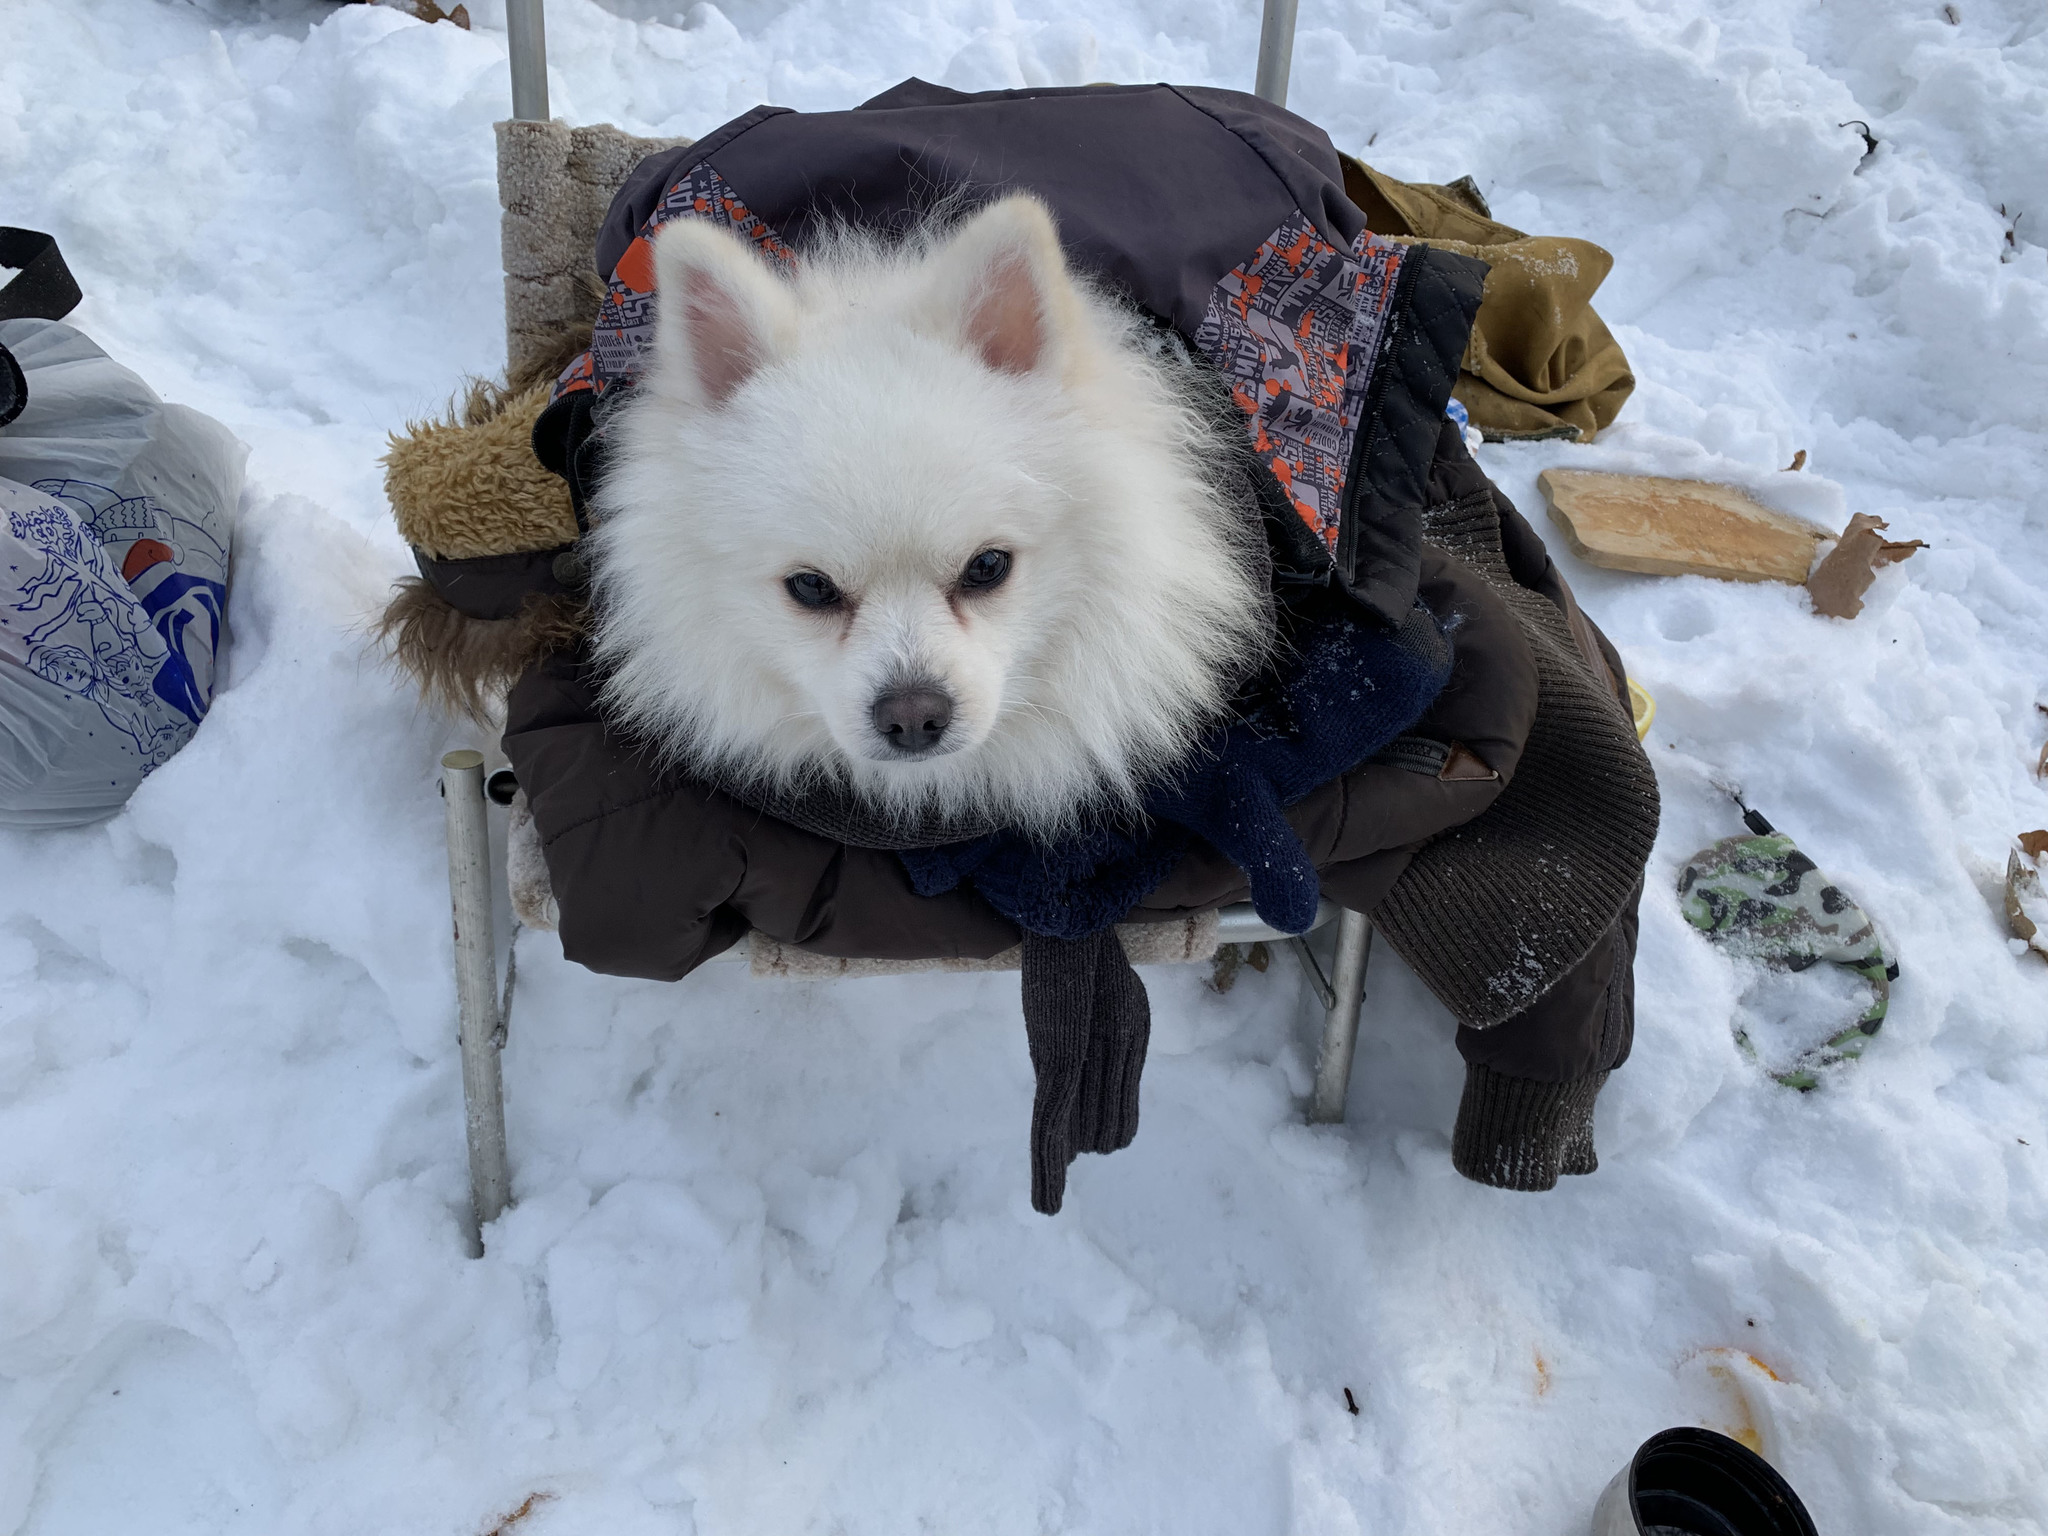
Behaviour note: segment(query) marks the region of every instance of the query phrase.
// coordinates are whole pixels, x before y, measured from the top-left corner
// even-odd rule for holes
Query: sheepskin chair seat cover
[[[564,329],[580,325],[587,345],[588,329],[603,293],[592,265],[597,236],[613,198],[635,167],[650,155],[691,143],[687,138],[642,138],[605,124],[572,128],[563,122],[514,120],[496,124],[507,340],[508,378],[525,377],[553,360]]]

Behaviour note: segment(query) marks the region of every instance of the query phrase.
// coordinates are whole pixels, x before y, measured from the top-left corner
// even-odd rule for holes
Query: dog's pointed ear
[[[1079,321],[1079,301],[1049,212],[1037,198],[1017,193],[1003,198],[969,216],[931,257],[935,291],[930,296],[935,316],[992,370],[1017,374],[1063,371],[1070,359],[1070,340]]]
[[[654,244],[657,366],[649,382],[699,408],[717,408],[780,352],[794,321],[794,302],[785,285],[744,237],[698,218],[674,220],[657,234]]]

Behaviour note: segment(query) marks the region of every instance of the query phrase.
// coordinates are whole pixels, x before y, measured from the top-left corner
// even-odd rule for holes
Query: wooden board
[[[1805,583],[1818,543],[1835,535],[1801,519],[1766,508],[1734,487],[1709,482],[1550,468],[1538,477],[1552,517],[1575,554],[1598,567],[1664,575],[1700,574],[1724,579]]]

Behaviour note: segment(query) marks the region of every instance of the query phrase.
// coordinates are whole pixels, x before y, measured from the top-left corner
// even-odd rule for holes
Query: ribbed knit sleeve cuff
[[[1547,1083],[1501,1074],[1480,1063],[1469,1063],[1453,1137],[1453,1164],[1464,1177],[1495,1187],[1532,1192],[1552,1189],[1561,1174],[1588,1174],[1598,1167],[1593,1141],[1593,1102],[1609,1074],[1600,1071],[1566,1083]]]

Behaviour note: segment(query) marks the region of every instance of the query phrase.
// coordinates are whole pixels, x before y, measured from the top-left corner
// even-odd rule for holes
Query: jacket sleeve
[[[1602,942],[1528,1009],[1484,1031],[1460,1026],[1456,1043],[1466,1063],[1466,1078],[1453,1135],[1453,1162],[1460,1173],[1478,1182],[1514,1190],[1541,1191],[1553,1187],[1560,1175],[1592,1173],[1599,1166],[1592,1136],[1595,1099],[1611,1072],[1628,1058],[1634,1035],[1634,969],[1641,891],[1640,883]],[[1504,539],[1513,554],[1516,536],[1526,539],[1516,579],[1559,602],[1590,665],[1603,666],[1618,695],[1626,699],[1626,673],[1612,645],[1582,612],[1534,533],[1502,498]]]
[[[1640,890],[1615,923],[1609,937],[1527,1011],[1485,1031],[1459,1027],[1456,1043],[1466,1062],[1466,1078],[1453,1135],[1453,1163],[1461,1174],[1480,1183],[1536,1192],[1553,1187],[1561,1174],[1591,1174],[1598,1166],[1593,1137],[1593,1104],[1609,1073],[1625,1061],[1632,1045],[1634,1021],[1634,966]]]
[[[504,746],[531,807],[560,911],[560,934],[566,956],[600,973],[675,980],[738,941],[751,928],[824,955],[876,958],[986,957],[1018,943],[1018,932],[970,890],[923,898],[914,892],[899,858],[887,852],[848,848],[767,818],[698,780],[662,768],[602,723],[587,669],[573,656],[553,656],[531,668],[511,692]]]
[[[1556,984],[1521,1012],[1483,1030],[1460,1026],[1456,1040],[1466,1063],[1466,1079],[1453,1136],[1453,1163],[1467,1178],[1499,1187],[1531,1191],[1553,1188],[1560,1175],[1594,1172],[1593,1117],[1595,1099],[1607,1076],[1628,1057],[1634,1024],[1633,964],[1640,886],[1623,903],[1608,932]],[[1454,426],[1442,429],[1430,484],[1432,504],[1448,506],[1484,493],[1498,514],[1502,555],[1511,580],[1555,605],[1588,668],[1626,705],[1626,675],[1616,649],[1584,614],[1537,531],[1487,478],[1464,448]]]

